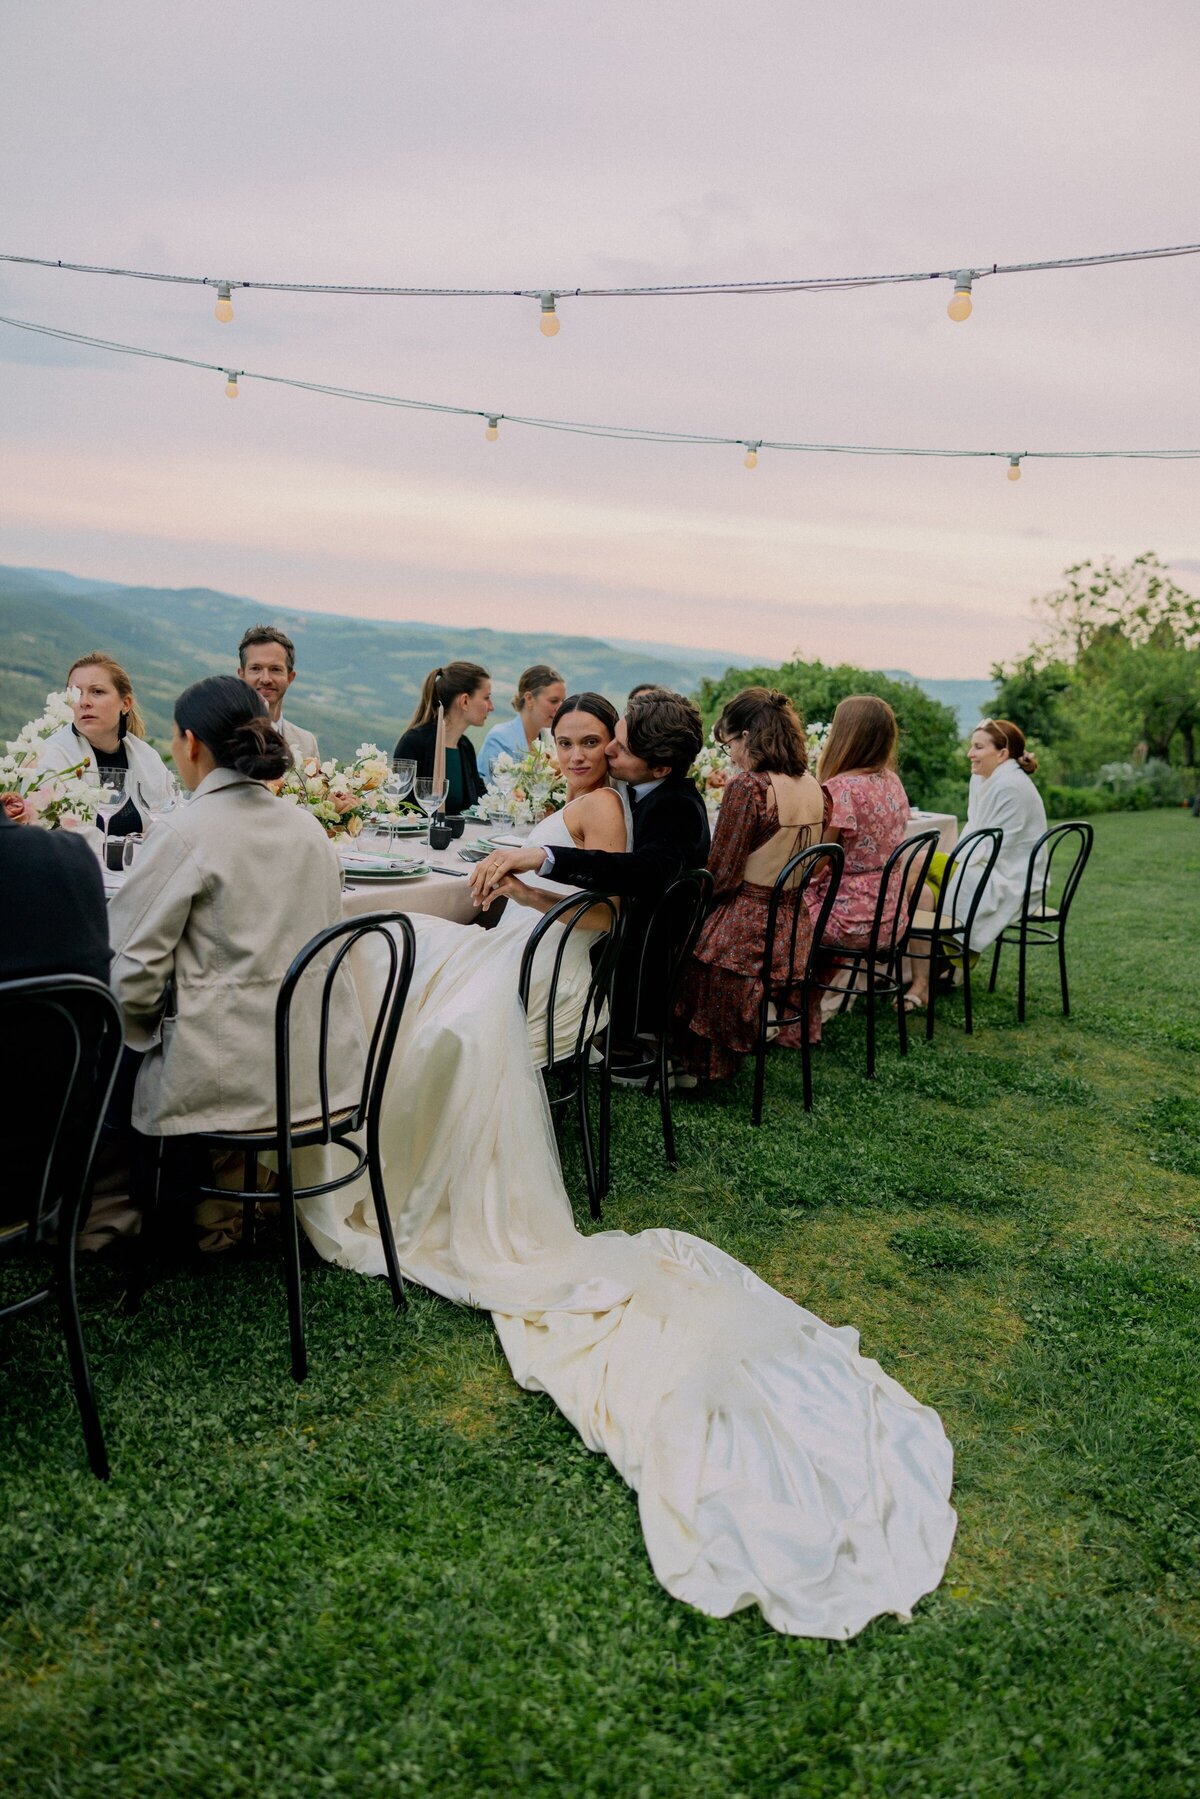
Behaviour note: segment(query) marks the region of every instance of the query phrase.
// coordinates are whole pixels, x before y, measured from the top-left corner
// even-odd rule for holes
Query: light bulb
[[[539,323],[541,332],[545,337],[552,337],[558,334],[561,322],[558,317],[555,309],[556,305],[555,296],[552,291],[544,291],[540,298],[541,314]]]
[[[1011,482],[1017,482],[1021,477],[1020,458],[1016,456],[1010,457],[1009,466],[1007,473],[1007,479]]]
[[[239,393],[237,372],[233,371],[226,371],[227,379],[225,390],[226,396],[232,399],[236,399]]]
[[[757,466],[758,460],[758,443],[747,444],[747,452],[744,458],[744,466],[748,469],[753,469]]]
[[[487,424],[485,432],[485,437],[488,442],[495,442],[498,438],[499,432],[498,428],[499,424],[499,416],[489,416],[487,420]]]
[[[234,311],[231,299],[231,285],[227,282],[219,282],[218,287],[218,300],[214,310],[216,319],[221,323],[229,322],[234,317]]]
[[[956,272],[954,293],[947,307],[948,316],[954,321],[960,322],[969,317],[972,311],[971,289],[973,276],[969,269]]]

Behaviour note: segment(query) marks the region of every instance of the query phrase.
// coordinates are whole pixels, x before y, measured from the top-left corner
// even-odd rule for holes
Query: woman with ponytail
[[[714,878],[714,904],[697,941],[676,1008],[676,1050],[687,1077],[711,1081],[732,1076],[757,1039],[768,912],[774,880],[792,856],[820,839],[823,810],[822,791],[809,770],[803,728],[787,696],[771,688],[749,687],[730,699],[714,728],[716,739],[727,746],[734,771],[724,791],[707,865]],[[776,979],[786,980],[791,937],[790,912],[786,906],[777,937]],[[805,911],[796,934],[797,961],[803,963],[813,927]],[[799,1026],[785,1026],[778,1039],[787,1046],[800,1047]],[[819,1036],[819,1018],[811,1028]]]
[[[128,1047],[143,1054],[132,1103],[134,1129],[151,1136],[266,1128],[274,1119],[274,1017],[279,985],[296,954],[310,938],[341,919],[341,877],[336,851],[313,816],[276,796],[263,784],[284,775],[293,758],[256,691],[235,676],[215,676],[190,685],[175,703],[172,756],[191,801],[158,821],[109,907],[113,988],[122,1006]],[[319,978],[304,979],[292,1009],[292,1082],[298,1117],[318,1109]],[[362,1069],[362,1020],[347,978],[331,1011],[328,1064],[333,1076],[332,1107],[353,1103]]]
[[[409,726],[395,745],[394,758],[415,760],[417,776],[432,775],[439,708],[444,709],[446,760],[448,791],[442,810],[447,814],[458,814],[470,808],[483,794],[486,786],[479,774],[474,746],[465,733],[469,727],[481,727],[494,709],[491,697],[491,678],[483,667],[469,662],[457,661],[431,671],[425,680],[417,707]]]
[[[145,741],[143,723],[129,675],[113,657],[99,651],[79,657],[69,670],[66,685],[78,691],[73,723],[61,727],[48,738],[39,755],[40,766],[47,771],[75,768],[83,764],[86,770],[126,772],[126,802],[110,823],[109,836],[121,836],[144,830],[147,813],[165,804],[173,791],[171,776],[158,752]]]

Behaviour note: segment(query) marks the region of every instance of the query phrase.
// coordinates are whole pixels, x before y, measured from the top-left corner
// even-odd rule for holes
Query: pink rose
[[[329,797],[339,814],[343,815],[352,810],[357,805],[357,797],[349,790],[336,789],[330,792]]]
[[[18,793],[13,790],[0,794],[0,806],[9,819],[15,823],[20,824],[31,823],[29,809],[25,799]]]

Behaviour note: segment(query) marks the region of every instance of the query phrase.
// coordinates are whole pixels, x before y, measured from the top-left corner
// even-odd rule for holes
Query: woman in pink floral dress
[[[895,714],[887,703],[874,695],[855,695],[842,700],[836,709],[818,769],[826,803],[824,839],[841,843],[846,861],[823,939],[831,949],[864,950],[869,942],[879,895],[881,870],[904,837],[910,816],[909,800],[894,767],[898,736]],[[814,922],[821,909],[826,882],[818,878],[805,895]],[[890,896],[883,928],[890,928],[899,896],[899,888]]]
[[[731,1077],[757,1041],[768,908],[775,878],[792,856],[820,839],[823,807],[821,789],[809,770],[802,727],[786,695],[755,686],[744,690],[729,702],[715,728],[717,739],[727,745],[735,772],[725,789],[708,863],[715,884],[714,905],[702,929],[677,1002],[675,1054],[685,1073],[705,1081]],[[774,976],[786,981],[794,896],[788,895],[778,919]],[[811,941],[812,924],[803,914],[796,935],[796,967],[802,967]],[[790,1025],[780,1030],[777,1041],[798,1048],[800,1026]]]

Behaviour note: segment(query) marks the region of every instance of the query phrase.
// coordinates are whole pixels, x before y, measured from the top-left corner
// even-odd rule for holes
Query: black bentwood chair
[[[851,980],[839,1011],[846,1011],[854,994],[865,999],[867,1030],[867,1076],[874,1079],[876,1056],[876,1015],[879,1002],[895,998],[900,1052],[903,1057],[908,1053],[907,1021],[903,1001],[904,985],[903,964],[919,898],[940,836],[935,829],[902,840],[881,869],[879,890],[868,947],[862,951],[849,951],[830,945],[838,961],[851,967]],[[864,974],[865,988],[857,986],[861,970]]]
[[[988,990],[995,988],[1002,946],[1007,942],[1018,944],[1018,1022],[1025,1022],[1027,952],[1030,947],[1057,946],[1063,1015],[1070,1015],[1065,945],[1065,934],[1069,912],[1093,846],[1094,828],[1086,821],[1070,821],[1051,828],[1034,844],[1028,863],[1020,919],[1005,928],[996,940]],[[1055,877],[1054,858],[1071,844],[1056,874],[1062,884],[1056,901],[1049,896]],[[1044,853],[1044,861],[1039,875],[1038,860]]]
[[[755,1059],[752,1122],[757,1127],[763,1120],[766,1054],[771,1032],[785,1025],[800,1023],[804,1109],[811,1112],[813,1103],[811,1057],[808,1024],[811,997],[820,989],[817,973],[823,934],[839,887],[845,855],[841,845],[821,843],[798,852],[783,866],[772,887],[764,946],[761,1001]],[[828,886],[801,965],[797,967],[797,941],[800,923],[807,917],[806,893],[823,866],[828,872]],[[786,932],[788,945],[784,977],[775,976],[776,950],[782,931]]]
[[[527,1013],[536,954],[557,926],[563,927],[552,942],[554,957],[546,1010],[546,1056],[541,1066],[543,1075],[557,1078],[560,1093],[549,1101],[552,1111],[576,1103],[583,1152],[591,1218],[601,1218],[601,1203],[609,1187],[611,1096],[610,1067],[612,1031],[604,1031],[604,1050],[599,1072],[599,1111],[598,1156],[593,1146],[588,1101],[592,1046],[611,1012],[615,974],[624,928],[624,916],[615,897],[600,894],[568,895],[543,917],[528,938],[519,970],[518,994]],[[596,909],[605,912],[608,921],[600,937],[589,949],[592,975],[573,1045],[565,1055],[555,1056],[555,1014],[560,974],[573,929],[592,931],[595,927],[581,925],[585,916]]]
[[[240,1151],[244,1157],[242,1189],[190,1184],[188,1195],[243,1201],[243,1242],[250,1241],[257,1199],[256,1174],[259,1155],[276,1155],[289,1320],[292,1374],[298,1383],[307,1376],[307,1360],[302,1304],[297,1201],[336,1191],[367,1172],[395,1308],[404,1311],[407,1302],[386,1200],[379,1150],[380,1113],[395,1042],[411,979],[415,952],[415,933],[408,917],[398,912],[378,912],[347,919],[319,933],[299,951],[281,983],[275,1014],[275,1125],[267,1130],[194,1133],[187,1141],[206,1150]],[[367,939],[374,939],[386,955],[386,976],[367,1049],[361,1089],[354,1106],[330,1109],[328,1056],[330,1011],[338,978],[349,982],[348,954]],[[328,963],[313,976],[322,980],[318,1057],[319,1113],[295,1119],[291,1099],[290,1013],[297,987],[314,962],[328,954]],[[346,1148],[354,1158],[352,1167],[324,1182],[297,1187],[292,1160],[298,1149],[334,1145]],[[158,1160],[150,1203],[156,1210],[162,1171],[161,1138],[156,1143]]]
[[[4,1066],[11,1067],[19,1053],[26,1068],[33,1058],[39,1070],[31,1100],[21,1103],[21,1141],[11,1146],[0,1205],[0,1254],[51,1250],[54,1283],[0,1308],[0,1319],[22,1314],[54,1294],[57,1300],[90,1466],[99,1479],[108,1479],[109,1466],[85,1349],[75,1281],[76,1236],[87,1199],[96,1144],[123,1046],[121,1014],[107,986],[84,976],[40,976],[0,984],[0,1033]]]
[[[962,836],[951,852],[934,911],[919,910],[915,914],[907,952],[910,961],[927,960],[931,963],[926,1025],[926,1041],[933,1040],[937,987],[937,964],[940,956],[960,957],[963,979],[964,1029],[967,1034],[973,1033],[970,943],[973,924],[1000,850],[1003,832],[998,828],[984,827]],[[974,889],[960,915],[963,878],[969,870]],[[928,944],[926,952],[914,948],[914,940]]]
[[[670,1094],[671,1086],[669,1048],[674,1007],[683,973],[713,899],[713,878],[707,869],[684,870],[663,892],[653,906],[638,957],[636,1018],[638,1043],[645,1052],[619,1064],[619,1075],[628,1082],[644,1080],[644,1092],[649,1096],[657,1088],[667,1168],[678,1168]]]

